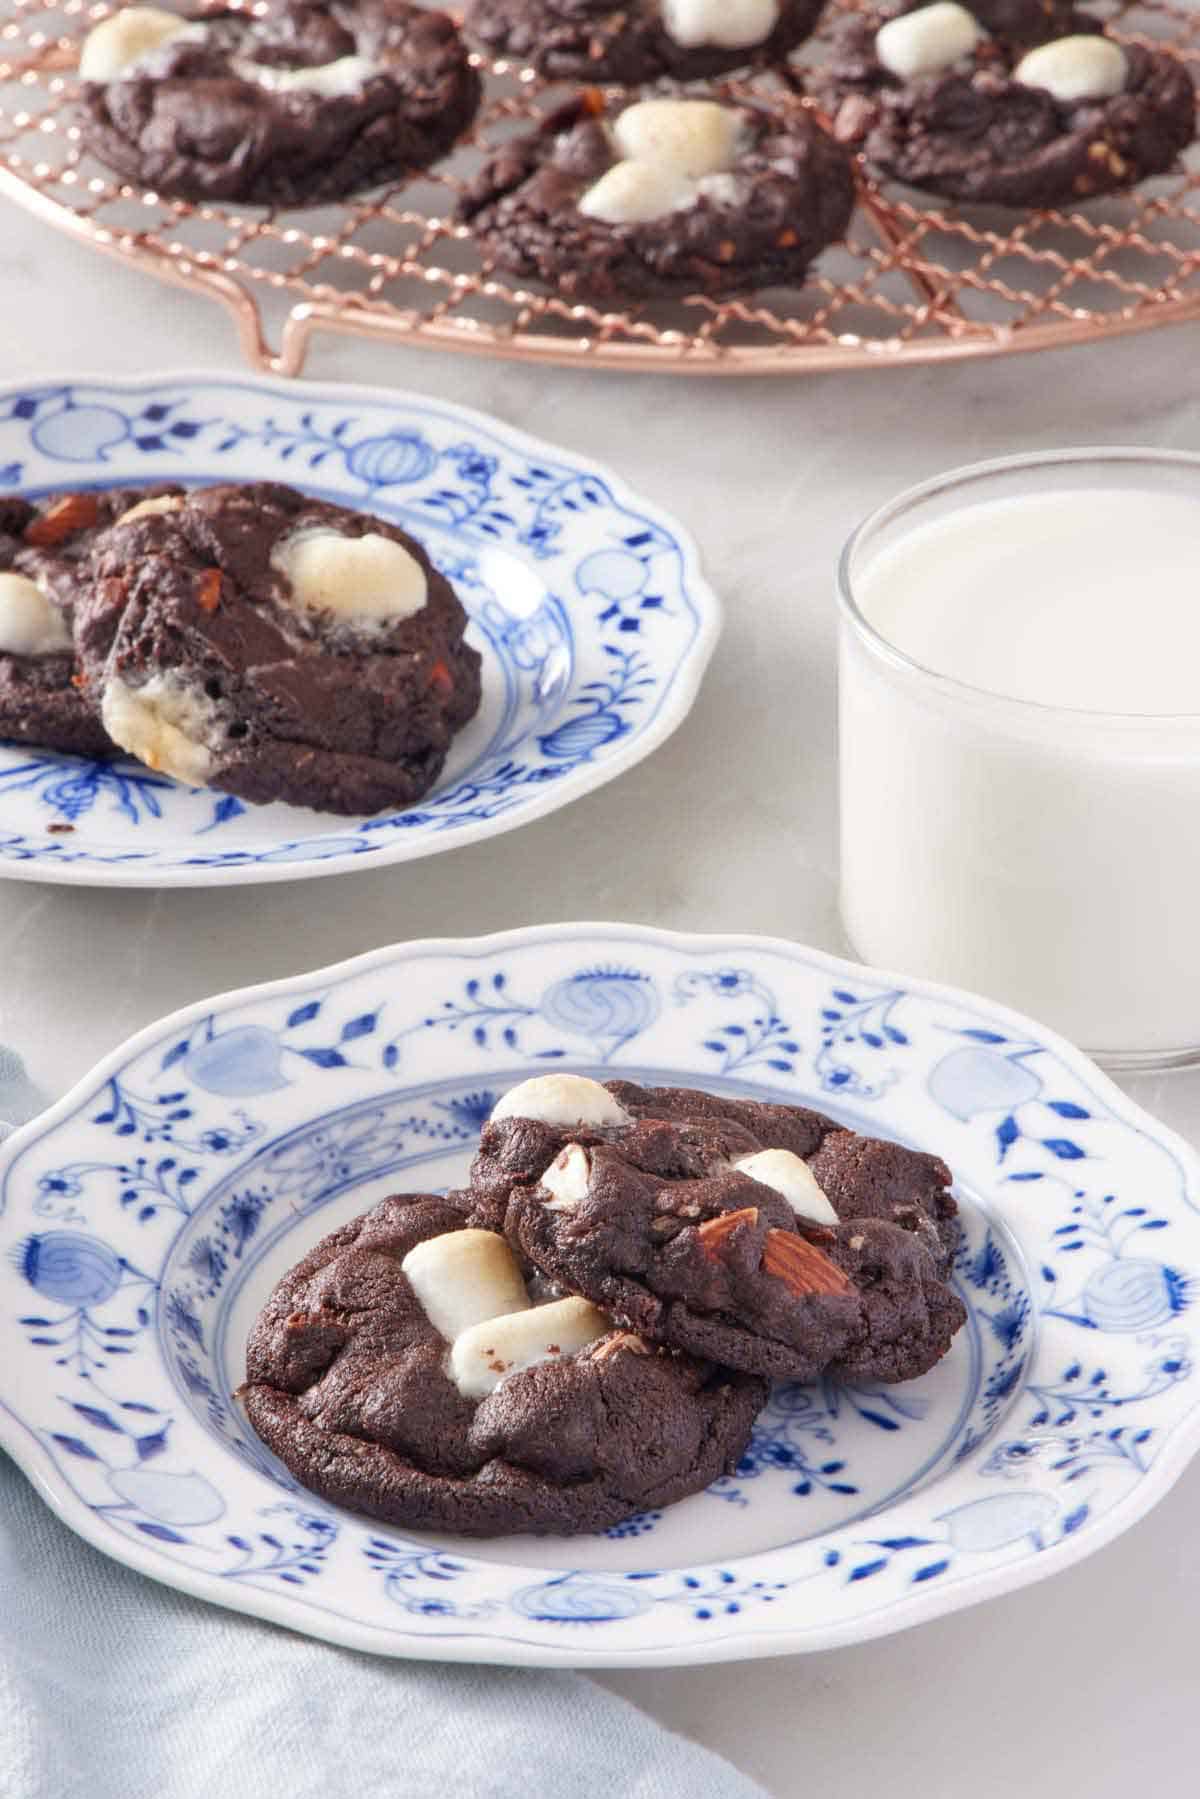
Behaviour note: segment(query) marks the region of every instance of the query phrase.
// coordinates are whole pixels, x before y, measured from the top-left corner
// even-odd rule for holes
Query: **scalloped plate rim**
[[[360,382],[311,381],[246,371],[222,374],[211,369],[170,368],[152,374],[112,375],[68,371],[53,378],[54,385],[137,391],[181,382],[207,387],[238,386],[295,400],[301,394],[314,403],[414,405],[498,437],[534,456],[564,462],[603,481],[616,499],[649,515],[673,534],[680,552],[682,576],[694,605],[697,629],[656,717],[623,748],[614,749],[602,763],[579,771],[562,783],[549,783],[514,815],[502,814],[425,842],[402,835],[368,855],[354,854],[277,864],[261,863],[186,868],[142,866],[126,863],[45,863],[0,859],[0,879],[90,887],[171,888],[268,884],[313,879],[410,862],[476,844],[537,821],[621,777],[667,742],[689,716],[725,625],[723,603],[705,575],[699,546],[691,530],[658,502],[643,498],[612,465],[538,435],[477,408],[403,388],[373,389]],[[29,380],[0,380],[0,398],[28,390]],[[29,491],[50,491],[36,484]]]
[[[528,1666],[593,1668],[690,1665],[820,1651],[888,1635],[1040,1581],[1097,1553],[1152,1511],[1200,1450],[1200,1401],[1174,1422],[1154,1460],[1135,1487],[1087,1530],[1010,1564],[963,1575],[953,1584],[886,1601],[878,1610],[809,1629],[756,1627],[751,1635],[711,1635],[636,1649],[590,1650],[577,1643],[558,1649],[519,1637],[485,1638],[466,1630],[427,1634],[333,1616],[313,1608],[298,1622],[295,1606],[268,1590],[234,1587],[170,1561],[158,1551],[102,1531],[87,1505],[47,1473],[48,1454],[0,1397],[0,1443],[61,1521],[96,1549],[140,1573],[196,1597],[342,1646],[402,1658]],[[164,1036],[233,1005],[340,982],[380,967],[438,955],[480,958],[539,941],[585,938],[594,943],[647,940],[694,954],[747,950],[790,958],[801,952],[837,979],[864,974],[935,1002],[974,1002],[1025,1037],[1032,1021],[1011,1008],[939,983],[893,974],[777,937],[748,933],[692,933],[642,926],[583,921],[514,929],[464,938],[430,938],[384,947],[319,969],[226,992],[158,1019],[119,1045],[45,1112],[10,1135],[0,1147],[0,1175],[23,1151],[66,1119],[90,1091]],[[1038,1039],[1086,1078],[1093,1091],[1104,1097],[1121,1123],[1148,1136],[1175,1156],[1183,1169],[1200,1179],[1200,1157],[1184,1139],[1148,1114],[1082,1052],[1047,1027],[1033,1026]],[[787,1547],[764,1553],[785,1556]]]

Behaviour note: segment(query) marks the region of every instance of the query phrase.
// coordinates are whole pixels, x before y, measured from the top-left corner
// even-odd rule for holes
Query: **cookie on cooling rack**
[[[84,84],[84,133],[91,151],[123,177],[138,185],[185,198],[302,206],[332,201],[427,166],[446,153],[475,116],[481,86],[456,27],[447,15],[398,0],[334,0],[325,4],[270,0],[252,13],[213,13],[189,19],[151,7],[128,7],[96,27],[83,44],[79,71]]]
[[[818,86],[839,140],[861,148],[870,166],[885,175],[955,201],[1052,208],[1130,187],[1147,176],[1167,171],[1195,135],[1195,95],[1190,77],[1176,57],[1134,44],[1122,46],[1106,35],[1098,21],[1058,0],[979,0],[969,7],[945,0],[888,13],[867,10],[848,19],[838,34],[834,55]]]
[[[539,129],[498,149],[468,188],[461,206],[491,258],[506,271],[544,281],[572,297],[640,299],[694,293],[713,295],[802,282],[813,257],[844,234],[854,206],[854,186],[848,158],[798,102],[783,98],[760,102],[661,96],[607,108],[600,92],[591,88],[549,116]]]
[[[364,814],[409,805],[428,791],[443,765],[453,735],[474,715],[480,699],[480,656],[462,640],[467,618],[454,592],[417,542],[389,523],[269,483],[215,487],[135,506],[98,539],[75,608],[75,639],[88,691],[112,740],[152,767],[192,784],[214,786],[253,802],[280,800],[341,814]]]
[[[255,1430],[303,1484],[333,1502],[395,1525],[483,1536],[525,1532],[568,1534],[599,1530],[699,1491],[736,1465],[767,1392],[766,1383],[651,1344],[614,1326],[585,1299],[531,1296],[513,1253],[500,1235],[468,1226],[461,1202],[421,1195],[394,1197],[325,1239],[277,1286],[251,1334],[241,1401]]]
[[[61,492],[33,503],[17,496],[0,496],[0,738],[97,758],[115,752],[81,677],[75,657],[71,626],[84,564],[99,534],[144,494],[146,490]]]
[[[468,0],[466,28],[492,52],[534,65],[549,78],[639,85],[666,76],[682,80],[706,79],[750,64],[781,61],[812,32],[825,0],[636,0],[617,8],[608,0]]]
[[[966,1313],[948,1283],[960,1233],[948,1170],[939,1158],[863,1137],[810,1110],[716,1097],[700,1092],[552,1074],[524,1082],[501,1099],[483,1133],[471,1180],[475,1223],[501,1228],[542,1276],[598,1305],[628,1330],[731,1367],[776,1378],[809,1380],[824,1372],[848,1380],[902,1381],[923,1374],[945,1354]]]

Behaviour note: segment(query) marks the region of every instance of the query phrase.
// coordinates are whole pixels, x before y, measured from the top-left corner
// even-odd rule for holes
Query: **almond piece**
[[[222,577],[220,569],[213,567],[202,572],[196,594],[197,603],[201,610],[207,613],[215,612],[220,604]]]
[[[95,525],[99,516],[99,504],[97,496],[91,492],[65,495],[25,527],[23,538],[25,543],[35,548],[52,548],[62,543],[81,529]]]
[[[736,1211],[720,1214],[710,1219],[698,1227],[697,1235],[704,1253],[717,1260],[733,1232],[746,1225],[753,1227],[757,1222],[759,1214],[757,1208],[743,1208]],[[787,1233],[777,1232],[773,1234],[783,1235]]]
[[[843,1294],[854,1292],[853,1283],[833,1262],[804,1237],[772,1227],[767,1233],[762,1263],[762,1269],[783,1281],[797,1297],[817,1293]]]

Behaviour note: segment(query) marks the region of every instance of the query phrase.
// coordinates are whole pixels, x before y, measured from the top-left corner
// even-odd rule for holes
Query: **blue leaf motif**
[[[140,1461],[145,1461],[159,1454],[167,1447],[167,1433],[165,1429],[158,1432],[138,1438],[136,1443],[137,1454]]]
[[[344,1067],[348,1066],[347,1060],[338,1050],[331,1048],[316,1048],[312,1049],[303,1049],[297,1052],[315,1066],[325,1069]]]
[[[72,1408],[90,1423],[97,1428],[123,1435],[123,1427],[117,1423],[104,1410],[81,1403],[72,1402]]]
[[[68,1453],[79,1458],[98,1462],[101,1459],[88,1445],[79,1438],[59,1433],[50,1433],[52,1440]]]
[[[996,1135],[999,1151],[998,1159],[1002,1162],[1013,1144],[1019,1140],[1021,1134],[1020,1129],[1015,1118],[1010,1114],[996,1127]]]
[[[317,1017],[321,1009],[321,1002],[313,1001],[293,1010],[287,1018],[287,1028],[294,1028],[306,1023]]]
[[[950,1562],[947,1558],[933,1563],[928,1564],[913,1574],[912,1580],[914,1584],[935,1578],[945,1572],[950,1567]]]
[[[369,1013],[360,1016],[348,1022],[343,1028],[340,1035],[340,1041],[347,1042],[355,1040],[371,1034],[376,1029],[377,1021],[377,1014]]]
[[[860,1564],[853,1569],[847,1577],[848,1584],[861,1581],[869,1578],[888,1567],[888,1561],[886,1557],[873,1560]]]
[[[177,1532],[166,1526],[145,1521],[138,1521],[136,1527],[140,1531],[150,1537],[163,1542],[174,1544],[186,1544],[189,1540]]]
[[[1047,1101],[1048,1108],[1062,1118],[1074,1120],[1087,1120],[1092,1116],[1086,1109],[1072,1102],[1062,1101]]]
[[[1049,1138],[1043,1140],[1043,1146],[1049,1150],[1060,1160],[1075,1160],[1084,1159],[1086,1152],[1071,1140],[1064,1138]]]

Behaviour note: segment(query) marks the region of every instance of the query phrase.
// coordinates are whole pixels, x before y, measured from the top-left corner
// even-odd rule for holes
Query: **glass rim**
[[[1200,728],[1200,706],[1195,712],[1139,713],[1061,705],[1022,698],[960,679],[932,668],[905,652],[869,620],[859,605],[852,580],[853,561],[867,538],[930,498],[989,477],[1045,466],[1157,465],[1194,471],[1200,478],[1200,452],[1148,449],[1136,446],[1114,445],[1075,447],[1015,454],[961,465],[906,488],[860,520],[844,544],[838,560],[836,585],[840,613],[874,654],[943,693],[971,703],[1036,718],[1137,727],[1148,731],[1157,728]]]

